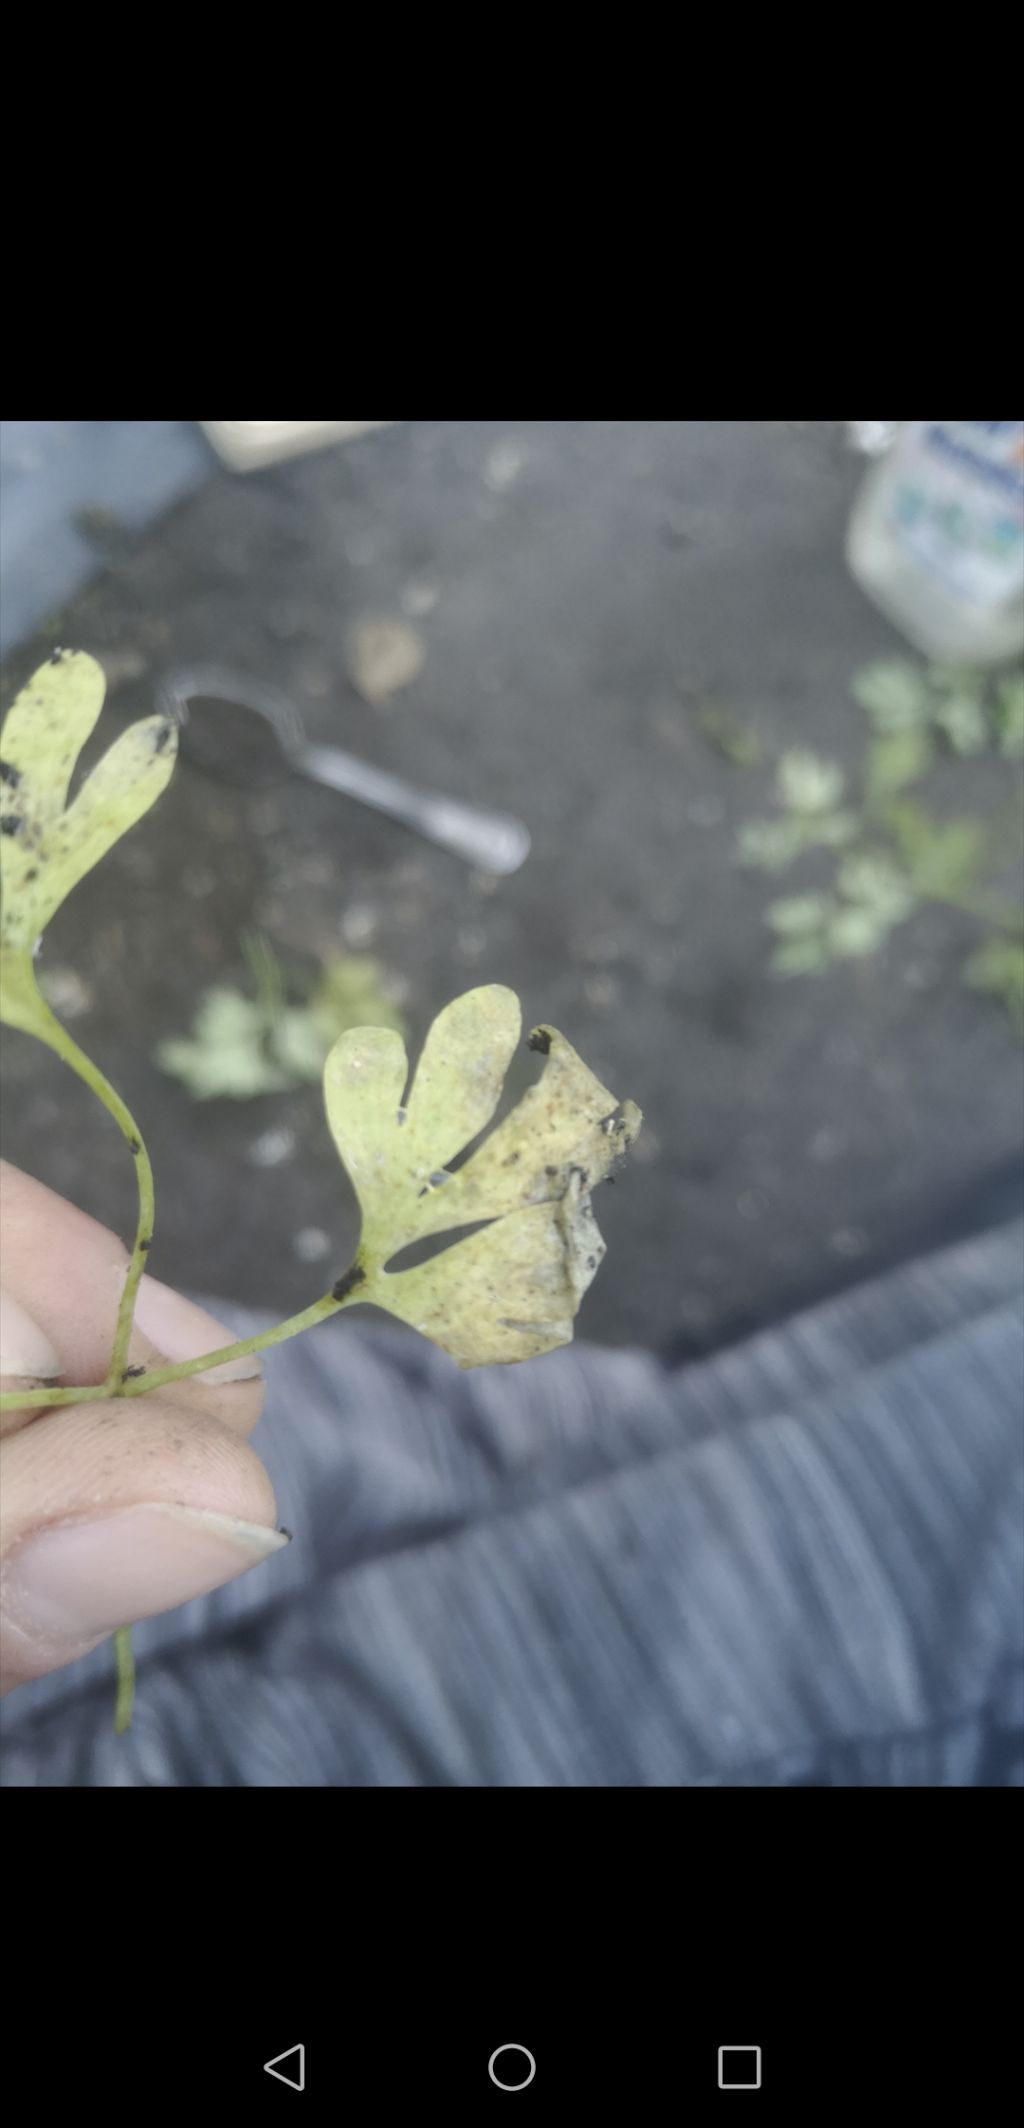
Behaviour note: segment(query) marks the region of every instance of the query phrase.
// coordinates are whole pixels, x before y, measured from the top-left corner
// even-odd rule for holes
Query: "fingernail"
[[[59,1377],[62,1371],[61,1361],[50,1340],[13,1295],[0,1288],[0,1376],[23,1379],[48,1381]]]
[[[120,1627],[173,1608],[226,1583],[280,1549],[289,1541],[284,1533],[219,1513],[158,1503],[129,1508],[105,1519],[53,1525],[22,1544],[5,1570],[4,1606],[7,1616],[33,1637],[62,1644],[93,1642]]]
[[[137,1294],[134,1321],[143,1334],[170,1363],[177,1363],[194,1359],[233,1342],[232,1333],[203,1310],[171,1288],[146,1274],[142,1277]],[[256,1356],[247,1355],[206,1370],[198,1379],[214,1385],[257,1378],[262,1370]]]

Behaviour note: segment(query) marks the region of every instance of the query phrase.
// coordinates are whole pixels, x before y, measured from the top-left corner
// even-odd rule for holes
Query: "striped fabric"
[[[112,1736],[109,1650],[5,1702],[3,1775],[6,1785],[1007,1785],[1024,1779],[1024,1223],[1018,1220],[864,1286],[702,1363],[670,1371],[646,1354],[579,1346],[518,1368],[464,1374],[422,1341],[348,1319],[283,1348],[268,1361],[268,1408],[256,1435],[295,1544],[227,1589],[137,1629],[140,1699],[130,1735]],[[213,1303],[240,1335],[262,1319]]]

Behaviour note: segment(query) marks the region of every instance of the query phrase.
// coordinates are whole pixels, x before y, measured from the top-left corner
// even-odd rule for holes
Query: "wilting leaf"
[[[83,653],[55,652],[16,698],[0,732],[0,941],[6,955],[30,953],[47,923],[76,884],[148,810],[170,780],[176,758],[177,729],[172,719],[158,715],[134,724],[117,739],[67,807],[67,794],[75,763],[99,716],[106,688],[101,667]]]
[[[521,1030],[520,1006],[512,991],[489,985],[455,999],[430,1027],[407,1101],[403,1104],[409,1064],[400,1035],[369,1027],[344,1033],[331,1051],[323,1074],[328,1122],[359,1199],[362,1219],[355,1293],[409,1322],[467,1367],[522,1359],[570,1341],[573,1316],[605,1250],[590,1205],[590,1191],[636,1136],[642,1118],[633,1103],[619,1104],[555,1029],[535,1029],[530,1044],[547,1058],[540,1080],[458,1170],[449,1166],[492,1119]],[[390,1271],[387,1266],[411,1244],[451,1230],[453,1244],[411,1268]],[[456,1231],[482,1222],[477,1231],[459,1239]]]

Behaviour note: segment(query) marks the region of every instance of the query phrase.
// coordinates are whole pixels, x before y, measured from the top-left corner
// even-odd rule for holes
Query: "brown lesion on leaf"
[[[331,1298],[336,1302],[340,1302],[347,1298],[349,1294],[365,1282],[366,1273],[362,1266],[355,1264],[335,1283],[331,1290]]]
[[[550,1053],[552,1041],[552,1031],[544,1026],[539,1026],[532,1031],[528,1039],[528,1048],[545,1056]]]

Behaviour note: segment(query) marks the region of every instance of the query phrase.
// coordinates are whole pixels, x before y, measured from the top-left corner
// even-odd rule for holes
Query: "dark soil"
[[[62,641],[97,654],[112,678],[103,738],[149,708],[161,668],[199,657],[271,679],[292,693],[312,730],[431,787],[521,813],[533,832],[533,854],[519,875],[497,884],[348,800],[295,778],[256,795],[183,764],[158,808],[79,889],[46,935],[45,966],[77,971],[86,988],[72,1030],[119,1086],[145,1129],[159,1183],[154,1273],[181,1286],[289,1311],[324,1289],[350,1261],[354,1204],[325,1132],[317,1091],[197,1106],[150,1061],[157,1040],[186,1030],[203,987],[244,974],[239,933],[254,926],[300,960],[346,944],[373,952],[405,979],[415,1040],[447,998],[481,980],[507,981],[522,995],[526,1020],[558,1024],[612,1089],[643,1106],[646,1130],[616,1189],[601,1191],[597,1211],[610,1253],[581,1313],[581,1333],[599,1340],[708,1345],[980,1217],[990,1183],[1013,1192],[1024,1131],[1020,1050],[1000,1006],[964,989],[959,975],[976,927],[953,911],[928,910],[898,933],[886,953],[809,981],[770,977],[762,907],[780,887],[734,863],[738,825],[767,808],[773,755],[801,743],[857,768],[865,724],[847,689],[857,664],[900,646],[844,572],[842,531],[860,469],[833,423],[413,423],[260,475],[220,474],[141,536],[119,543],[105,570],[60,619]],[[60,1064],[20,1036],[4,1039],[4,1153],[122,1230],[132,1218],[132,1167],[114,1130]],[[428,644],[422,676],[386,707],[369,708],[346,679],[346,633],[360,617],[402,615],[403,603]],[[710,701],[762,738],[764,766],[734,768],[700,731]],[[946,771],[953,811],[1005,798],[1006,768],[988,761]],[[253,1143],[281,1124],[295,1131],[295,1152],[273,1169],[253,1164]],[[46,649],[49,635],[10,659],[3,702]]]

